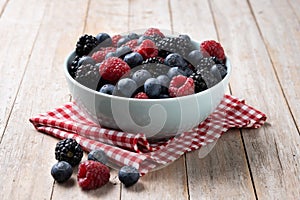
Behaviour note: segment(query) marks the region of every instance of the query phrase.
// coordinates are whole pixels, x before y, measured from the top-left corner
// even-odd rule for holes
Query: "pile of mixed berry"
[[[76,45],[75,53],[75,57],[69,64],[68,69],[71,76],[80,83],[85,86],[98,92],[125,97],[145,99],[169,98],[189,95],[203,91],[215,85],[223,79],[227,75],[226,59],[223,48],[220,43],[213,40],[204,41],[199,45],[191,41],[189,35],[167,36],[156,28],[149,28],[143,34],[138,34],[133,32],[125,35],[117,35],[111,36],[106,33],[100,33],[94,37],[86,34],[80,37]]]
[[[69,138],[60,141],[56,144],[55,151],[55,157],[58,162],[54,164],[51,170],[51,174],[55,180],[59,183],[63,183],[70,179],[73,173],[73,167],[78,165],[77,180],[78,184],[82,189],[87,190],[96,189],[101,187],[109,182],[110,176],[110,169],[107,165],[109,160],[105,152],[99,149],[89,152],[87,160],[81,162],[83,155],[83,151],[80,145],[73,139]],[[135,167],[131,166],[124,166],[119,169],[118,176],[119,180],[123,183],[125,187],[131,186],[138,182],[140,175],[139,171]]]

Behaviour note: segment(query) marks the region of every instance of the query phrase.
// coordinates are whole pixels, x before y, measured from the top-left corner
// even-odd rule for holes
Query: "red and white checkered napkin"
[[[215,141],[225,132],[230,128],[234,127],[239,128],[245,127],[252,128],[258,128],[263,125],[266,119],[266,115],[252,107],[244,103],[246,102],[230,95],[225,95],[222,101],[214,112],[203,122],[193,129],[169,140],[152,143],[147,140],[144,134],[134,134],[103,128],[86,118],[77,105],[73,102],[69,102],[62,106],[43,114],[30,118],[30,121],[38,131],[61,139],[68,138],[74,138],[82,146],[85,151],[90,151],[96,149],[103,149],[107,154],[111,165],[121,167],[119,166],[130,165],[135,166],[143,174],[144,174],[156,168],[164,166],[174,161],[186,152],[192,151],[198,149],[202,146]]]

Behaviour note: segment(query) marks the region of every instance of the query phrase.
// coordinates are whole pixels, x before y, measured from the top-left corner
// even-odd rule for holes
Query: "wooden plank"
[[[215,31],[213,18],[207,1],[203,0],[197,1],[193,0],[188,3],[184,3],[179,0],[170,0],[170,6],[172,10],[172,19],[174,32],[177,32],[183,34],[188,34],[192,38],[200,42],[206,40],[211,39],[218,40],[216,31]]]
[[[120,0],[117,1],[91,0],[88,8],[87,16],[85,20],[85,24],[80,27],[86,27],[82,32],[94,35],[100,32],[106,32],[111,35],[123,32],[123,26],[128,23],[128,9],[127,2]],[[66,186],[55,185],[55,190],[53,191],[53,195],[52,199],[99,199],[99,197],[102,199],[119,199],[121,187],[121,185],[117,177],[117,170],[112,169],[110,182],[103,187],[96,190],[88,191],[82,191],[78,185],[77,186],[77,181],[66,190]],[[77,39],[73,39],[73,45],[76,43]],[[72,174],[75,181],[76,179],[76,174]],[[84,33],[79,33],[78,37],[82,34]],[[120,16],[124,16],[121,19]]]
[[[298,0],[289,0],[286,2],[288,2],[294,13],[297,17],[298,19],[299,22],[300,20],[300,14],[298,10],[299,10],[300,5],[300,1]]]
[[[260,28],[274,67],[285,96],[298,127],[300,130],[300,104],[299,106],[300,98],[300,65],[299,61],[300,43],[300,22],[291,8],[287,1],[269,1],[260,2],[254,1],[250,1],[256,18]],[[296,1],[299,5],[299,1]]]
[[[122,194],[121,199],[152,199],[177,200],[189,199],[188,198],[185,169],[184,158],[185,157],[181,157],[173,163],[166,167],[150,173],[141,178],[137,184],[133,186],[128,188],[122,187]]]
[[[18,89],[20,83],[33,46],[36,35],[42,18],[46,3],[33,0],[27,2],[20,0],[12,0],[7,6],[0,19],[0,25],[1,29],[0,34],[0,44],[1,42],[0,55],[1,58],[0,63],[0,104],[0,138],[1,138],[8,120]],[[24,6],[28,9],[23,10]]]
[[[78,35],[82,30],[87,3],[80,0],[66,2],[57,0],[42,4],[43,1],[31,1],[20,1],[9,4],[1,20],[6,19],[6,27],[8,31],[8,22],[14,22],[11,32],[6,33],[1,30],[1,40],[5,34],[7,34],[10,44],[3,43],[9,48],[5,49],[7,52],[5,57],[9,55],[6,66],[11,68],[10,76],[11,80],[17,80],[19,73],[22,73],[22,68],[26,68],[26,72],[12,111],[8,125],[3,137],[0,148],[0,152],[1,166],[0,170],[1,176],[1,188],[0,186],[1,199],[51,199],[53,185],[54,181],[50,174],[51,167],[56,162],[54,158],[54,151],[55,145],[58,140],[35,131],[33,127],[28,121],[29,117],[61,105],[69,100],[69,94],[66,82],[63,73],[63,64],[65,57],[73,47]],[[72,188],[65,188],[62,184],[54,187],[64,187],[64,191],[60,194],[59,199],[65,199],[66,194],[72,193]],[[39,20],[39,16],[44,16],[42,25],[39,29],[38,36],[34,33],[40,24]],[[6,85],[10,86],[12,81],[6,81]],[[24,13],[20,16],[20,20],[13,15],[19,16],[19,13]],[[13,72],[18,76],[14,79]],[[34,49],[30,49],[34,43]],[[30,60],[26,64],[26,59]],[[8,33],[13,34],[10,37]],[[13,52],[11,56],[9,52]]]
[[[144,200],[149,199],[188,199],[187,187],[187,183],[185,171],[185,161],[183,156],[180,159],[166,167],[157,171],[151,172],[140,179],[139,183],[130,188],[122,187],[121,199],[138,199],[143,198]],[[129,30],[133,31],[147,28],[154,27],[171,32],[171,24],[168,1],[154,0],[150,2],[145,0],[141,1],[135,0],[131,0],[129,7]]]
[[[255,199],[255,195],[254,193],[245,155],[239,130],[232,130],[222,136],[222,137],[217,143],[213,150],[204,158],[200,159],[197,151],[187,154],[187,168],[189,184],[190,196],[190,200],[202,199]]]
[[[249,104],[263,111],[267,114],[270,124],[256,130],[243,130],[243,136],[251,169],[256,192],[258,199],[295,199],[299,198],[300,190],[298,186],[300,182],[299,169],[300,160],[299,157],[300,147],[299,134],[287,105],[267,51],[247,2],[243,1],[229,0],[225,2],[220,0],[215,0],[211,2],[221,42],[228,48],[232,63],[234,67],[231,82],[231,88],[234,95],[245,98]],[[285,40],[286,35],[281,39],[274,30],[278,28],[285,28],[270,23],[265,25],[273,27],[272,34],[281,40]],[[288,52],[282,52],[286,63],[290,57]],[[272,9],[271,5],[263,8],[267,10]],[[227,5],[225,9],[223,5]],[[271,18],[276,16],[269,16]],[[288,46],[292,44],[285,44]]]
[[[231,131],[220,138],[213,150],[206,158],[200,159],[198,156],[199,151],[187,154],[187,169],[189,185],[189,193],[191,199],[198,199],[199,195],[203,199],[254,199],[255,196],[247,163],[241,138],[239,131]],[[190,4],[182,4],[180,1],[174,0],[171,4],[173,20],[173,26],[174,30],[179,30],[179,32],[187,32],[196,40],[201,41],[209,39],[218,40],[217,34],[214,25],[213,17],[207,1],[190,1]],[[228,47],[224,44],[225,51],[227,52]],[[183,11],[187,14],[182,15]]]
[[[159,1],[161,0],[154,0],[150,2],[145,0],[139,1],[141,0],[130,0],[129,11],[129,17],[128,30],[132,31],[137,30],[146,29],[152,27],[158,28],[162,30],[162,31],[166,31],[171,32],[171,25],[170,12],[167,0]]]
[[[102,32],[106,32],[111,35],[120,34],[128,31],[128,1],[117,0],[115,1],[105,1],[91,0],[91,3],[90,3],[85,32],[96,35],[98,33]]]

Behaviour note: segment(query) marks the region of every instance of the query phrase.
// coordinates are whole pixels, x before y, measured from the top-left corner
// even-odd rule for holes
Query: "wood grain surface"
[[[41,0],[0,0],[0,161],[0,191],[1,199],[35,199],[114,199],[118,200],[141,199],[176,199],[180,200],[213,199],[300,199],[300,138],[299,134],[300,124],[300,66],[299,62],[300,42],[300,29],[299,0],[263,0],[191,0],[187,1],[173,0],[116,0],[112,1],[96,0],[49,1]],[[174,33],[188,34],[194,39],[199,41],[213,39],[221,42],[233,68],[230,80],[230,87],[227,92],[244,99],[251,105],[267,114],[268,123],[258,129],[234,129],[223,135],[209,154],[203,158],[199,159],[199,151],[188,153],[168,166],[143,176],[137,184],[128,188],[124,187],[117,178],[117,170],[111,169],[110,182],[102,188],[91,191],[82,191],[76,182],[76,167],[71,179],[63,184],[57,184],[50,175],[51,166],[55,163],[54,150],[57,139],[37,132],[28,120],[30,117],[66,103],[72,99],[63,73],[63,64],[66,57],[75,47],[76,42],[81,35],[86,33],[95,35],[100,32],[106,32],[112,35],[148,28],[155,27]]]

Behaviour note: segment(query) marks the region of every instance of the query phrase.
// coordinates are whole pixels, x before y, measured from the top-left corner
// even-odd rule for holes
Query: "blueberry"
[[[140,45],[144,40],[149,39],[151,40],[151,37],[149,36],[144,35],[140,36],[137,42],[138,45]]]
[[[115,86],[111,84],[105,84],[100,88],[99,92],[102,93],[112,95],[115,89]]]
[[[142,55],[136,52],[131,52],[133,53],[126,54],[124,58],[124,61],[132,68],[133,68],[141,64],[142,64],[143,60],[143,59]]]
[[[96,39],[98,40],[99,44],[99,46],[104,47],[112,46],[112,40],[110,36],[106,33],[100,33],[96,35]]]
[[[130,47],[126,46],[122,46],[122,47],[117,48],[115,54],[116,52],[116,57],[122,58],[123,59],[125,55],[131,53],[132,51]]]
[[[200,53],[202,52],[198,50],[194,50],[192,51],[188,54],[188,58],[187,58],[190,63],[196,66],[199,62],[200,64],[200,62],[203,57],[202,53]]]
[[[169,87],[170,79],[167,75],[159,75],[157,78],[159,82],[162,86]]]
[[[222,79],[226,76],[227,72],[227,71],[223,65],[221,64],[216,64],[211,67],[210,72],[218,79],[216,80],[220,80]]]
[[[148,71],[144,69],[139,69],[141,70],[138,70],[135,72],[134,73],[132,76],[132,78],[136,83],[138,87],[142,85],[144,85],[144,84],[147,79],[151,78],[151,73]]]
[[[128,36],[128,38],[132,40],[135,39],[139,39],[139,35],[136,33],[129,33]]]
[[[108,158],[106,154],[103,150],[97,149],[99,150],[94,150],[90,152],[89,152],[88,156],[88,160],[92,160],[100,162],[105,165],[108,161]]]
[[[160,94],[159,97],[161,99],[169,98],[171,97],[167,94]]]
[[[188,67],[181,69],[183,68],[178,67],[178,71],[183,75],[188,77],[193,74],[193,70],[192,70]]]
[[[109,58],[110,57],[117,57],[115,52],[110,52],[106,54],[105,59]]]
[[[168,89],[170,81],[170,78],[166,75],[159,75],[157,78],[162,88],[161,91],[162,94],[168,94]]]
[[[117,87],[117,93],[121,95],[122,96],[127,97],[131,97],[133,93],[134,93],[137,88],[137,85],[135,81],[129,78],[124,78],[120,80],[119,80],[116,87]]]
[[[171,67],[179,67],[183,68],[187,67],[188,64],[187,63],[183,58],[183,57],[176,53],[172,53],[168,55],[165,59],[164,64],[165,64]]]
[[[138,171],[135,167],[131,166],[124,166],[119,170],[118,175],[118,177],[121,182],[126,186],[124,187],[129,187],[133,185],[139,181],[140,175]]]
[[[68,162],[64,161],[60,161],[53,165],[53,166],[51,170],[51,174],[56,181],[60,183],[67,181],[71,176],[73,172],[73,168],[72,167]]]
[[[171,68],[170,68],[167,74],[167,76],[171,79],[175,76],[180,75],[184,75],[181,69],[180,71],[178,67],[173,67]]]
[[[148,97],[151,98],[156,98],[160,95],[162,87],[161,86],[158,80],[159,79],[154,78],[150,78],[146,80],[144,84],[144,90]]]
[[[191,40],[191,39],[188,35],[184,34],[180,34],[179,37],[180,38],[184,39],[185,40],[190,42]]]
[[[118,42],[117,43],[117,47],[121,47],[121,46],[131,40],[130,39],[130,38],[126,36],[125,36],[121,38],[120,38]]]
[[[88,64],[95,65],[96,63],[96,62],[92,57],[88,56],[84,56],[80,58],[78,62],[78,67],[82,65],[87,65]]]

